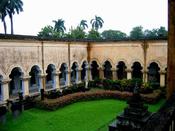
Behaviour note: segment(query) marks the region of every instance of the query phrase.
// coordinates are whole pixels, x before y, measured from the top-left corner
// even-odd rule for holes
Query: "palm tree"
[[[83,31],[84,29],[88,28],[87,21],[85,20],[81,20],[80,25],[79,25],[81,29],[82,27]]]
[[[15,13],[20,14],[18,13],[23,11],[22,5],[23,7],[23,2],[20,0],[6,0],[8,1],[7,10],[8,14],[10,18],[11,26],[11,34],[13,34],[14,33],[13,28],[13,16]]]
[[[102,18],[98,16],[95,16],[95,19],[93,19],[89,22],[92,24],[92,28],[96,30],[97,32],[99,28],[102,28],[104,22]]]
[[[8,1],[7,0],[3,0],[1,1],[0,2],[0,19],[2,20],[4,28],[4,33],[7,34],[7,28],[5,18],[7,14],[7,7]]]
[[[61,19],[56,20],[58,21],[54,20],[53,19],[54,24],[55,22],[54,31],[61,33],[61,35],[64,34],[64,33],[66,29],[66,26],[65,28],[64,23],[65,21]]]

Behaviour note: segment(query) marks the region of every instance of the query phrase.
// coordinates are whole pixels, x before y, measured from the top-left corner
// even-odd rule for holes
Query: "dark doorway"
[[[84,81],[87,79],[87,75],[88,65],[86,61],[84,61],[82,65],[81,76],[81,80]]]
[[[67,84],[67,77],[66,77],[68,72],[68,68],[66,64],[64,63],[62,64],[61,64],[59,78],[61,87],[62,86],[68,85]]]
[[[120,61],[117,66],[117,77],[119,80],[124,79],[128,78],[127,77],[126,66],[124,62],[122,61]]]
[[[132,78],[138,78],[143,79],[143,74],[141,70],[142,70],[141,64],[138,62],[134,62],[132,68]]]
[[[39,79],[41,72],[41,71],[39,67],[40,66],[35,65],[31,68],[31,72],[30,70],[29,75],[31,76],[30,80],[29,93],[34,93],[39,91],[41,85],[40,84],[40,77]]]
[[[78,81],[78,66],[77,62],[74,62],[71,68],[72,72],[71,70],[71,83],[77,83]]]
[[[111,71],[112,66],[110,62],[109,61],[105,61],[104,66],[104,78],[108,79],[112,79],[112,69]]]
[[[9,94],[10,98],[18,97],[18,93],[21,92],[22,92],[22,79],[23,75],[22,70],[18,67],[14,67],[16,68],[13,68],[10,75],[8,76],[12,79],[11,80],[9,84]]]
[[[99,66],[96,61],[92,61],[91,66],[91,70],[92,80],[100,78],[99,77],[99,69],[98,68]]]
[[[54,65],[53,64],[49,64],[46,71],[47,75],[46,76],[46,89],[49,90],[47,89],[52,89],[53,88],[55,83],[54,79],[56,70]]]
[[[158,87],[160,86],[160,75],[159,71],[160,69],[157,63],[153,62],[149,65],[148,70],[148,82],[149,82],[153,85],[151,86]]]

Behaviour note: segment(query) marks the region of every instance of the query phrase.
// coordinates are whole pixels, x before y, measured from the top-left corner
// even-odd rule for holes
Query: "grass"
[[[37,109],[34,108],[29,110],[24,111],[18,118],[14,119],[11,114],[9,114],[7,119],[8,119],[6,124],[2,125],[0,125],[0,131],[53,131],[97,131],[98,128],[106,124],[112,119],[116,117],[127,105],[125,101],[115,100],[95,100],[97,101],[79,102],[51,112]],[[158,110],[162,104],[163,104],[164,100],[161,100],[160,102],[155,105],[149,105],[149,111],[150,111],[154,112]]]

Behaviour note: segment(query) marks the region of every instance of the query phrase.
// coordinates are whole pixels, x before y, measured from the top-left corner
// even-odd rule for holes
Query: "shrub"
[[[53,110],[57,109],[61,107],[63,107],[69,104],[81,101],[85,101],[101,99],[123,99],[125,100],[132,96],[132,93],[128,92],[115,91],[105,90],[99,90],[95,92],[80,92],[63,96],[59,98],[50,100],[48,99],[43,100],[43,101],[38,100],[37,99],[36,104],[37,102],[36,107],[49,110]],[[154,103],[158,101],[160,97],[161,92],[162,91],[158,90],[156,91],[155,91],[151,94],[141,94],[141,95],[145,101],[145,102],[150,103]]]
[[[152,87],[149,82],[144,82],[141,87],[140,89],[140,93],[146,94],[154,92],[153,91]]]
[[[59,91],[57,90],[52,90],[50,91],[46,93],[45,92],[45,97],[49,99],[54,99],[59,97],[63,94]]]

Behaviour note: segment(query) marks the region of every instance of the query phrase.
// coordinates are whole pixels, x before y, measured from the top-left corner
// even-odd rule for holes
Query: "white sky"
[[[18,15],[14,15],[14,34],[31,35],[37,35],[41,28],[47,25],[55,25],[51,20],[56,20],[61,18],[65,21],[65,25],[68,32],[71,26],[76,27],[82,19],[88,20],[89,30],[91,29],[90,20],[96,15],[101,17],[104,21],[103,29],[99,30],[101,32],[104,30],[111,29],[116,30],[120,30],[128,34],[134,26],[142,25],[146,29],[158,28],[161,26],[165,26],[167,30],[167,0],[22,0],[24,4],[23,8],[25,12],[22,12]],[[10,33],[10,25],[8,15],[6,19],[8,27],[7,32]],[[3,25],[0,21],[0,33],[4,33]]]

